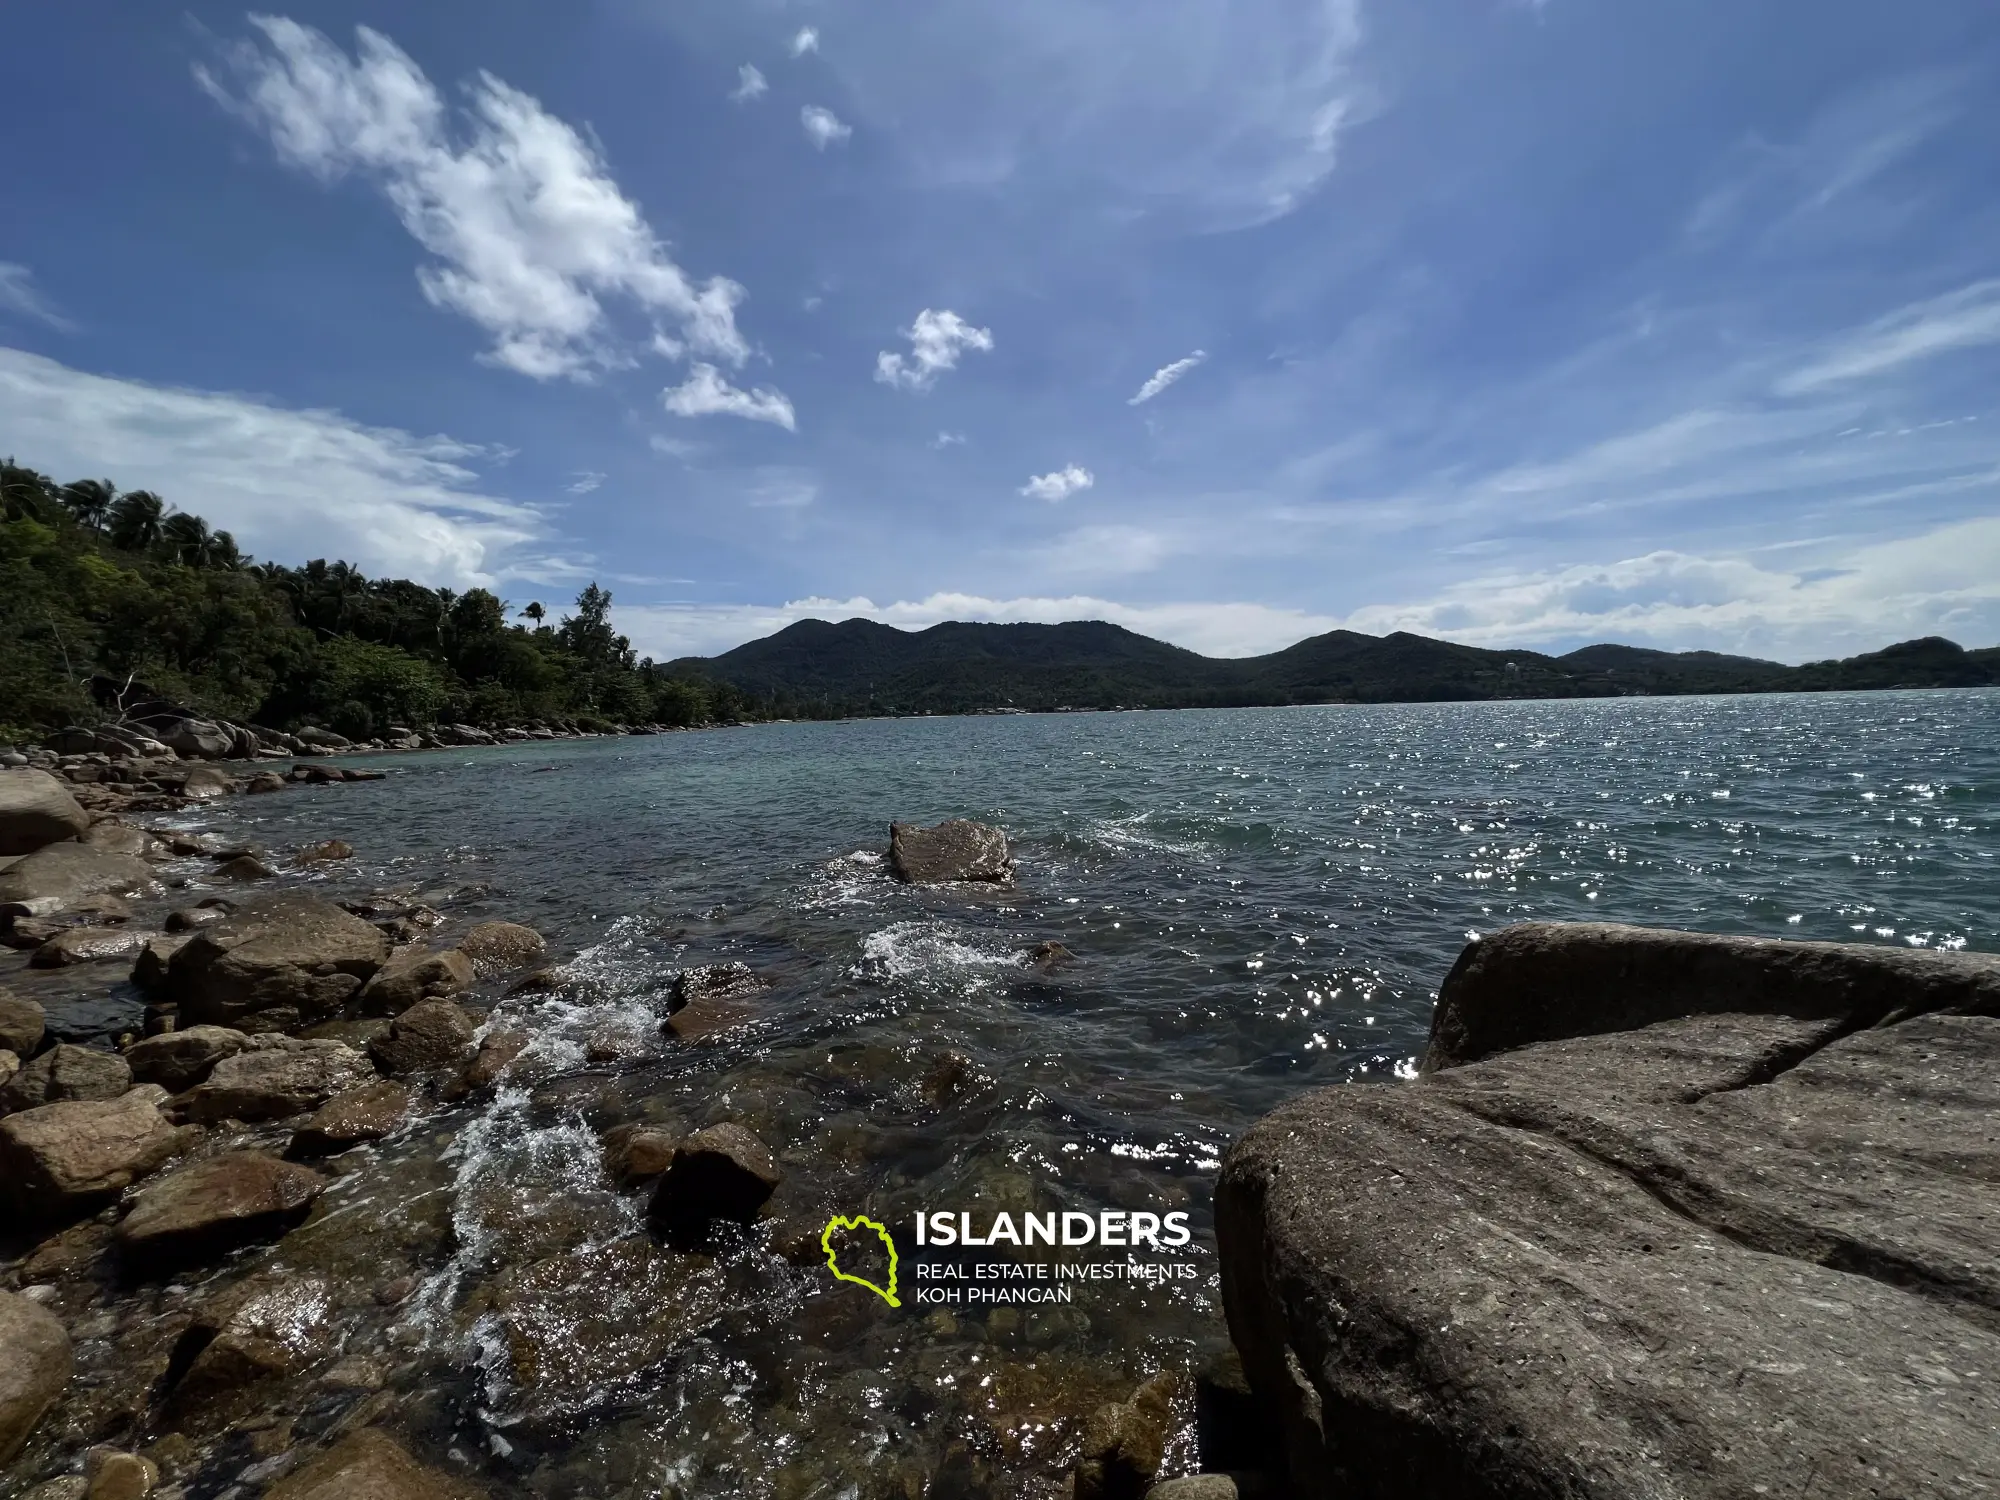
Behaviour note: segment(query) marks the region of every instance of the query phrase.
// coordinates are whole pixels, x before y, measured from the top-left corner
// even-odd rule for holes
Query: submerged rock
[[[159,1468],[151,1459],[131,1452],[100,1448],[90,1452],[86,1464],[86,1500],[145,1500],[160,1480]]]
[[[429,950],[409,946],[392,954],[360,994],[361,1009],[375,1015],[397,1015],[422,1002],[450,997],[470,987],[475,977],[472,962],[459,949]]]
[[[304,848],[294,858],[293,864],[302,867],[351,859],[354,853],[352,846],[339,839],[332,839]]]
[[[219,1062],[247,1050],[252,1040],[240,1031],[212,1025],[198,1025],[149,1037],[135,1043],[122,1054],[136,1082],[156,1084],[175,1094],[202,1082]]]
[[[953,819],[928,828],[902,823],[892,824],[889,860],[891,872],[896,878],[913,885],[958,882],[1008,883],[1014,876],[1005,831],[969,820]]]
[[[382,1071],[397,1075],[421,1072],[441,1071],[459,1066],[477,1030],[470,1014],[448,1000],[426,1000],[401,1013],[385,1033],[372,1040],[368,1051]]]
[[[252,881],[273,878],[277,872],[254,854],[245,853],[233,857],[219,864],[213,872],[220,878],[241,881]]]
[[[169,963],[167,993],[188,1021],[238,1024],[256,1018],[260,1029],[293,1029],[336,1014],[388,958],[388,940],[372,926],[330,902],[296,892],[251,899],[224,920],[202,929]]]
[[[308,1168],[257,1152],[235,1152],[178,1168],[141,1191],[116,1234],[126,1265],[147,1276],[213,1260],[243,1245],[277,1237],[304,1220],[325,1185],[323,1177]]]
[[[2000,1218],[1991,1121],[2000,1115],[2000,958],[1700,936],[1615,927],[1527,924],[1474,944],[1453,968],[1437,1007],[1426,1074],[1413,1084],[1357,1083],[1305,1094],[1264,1119],[1229,1151],[1217,1191],[1217,1229],[1227,1318],[1253,1388],[1280,1419],[1295,1492],[1356,1497],[1575,1495],[1631,1500],[1658,1495],[1665,1475],[1681,1497],[1944,1495],[2000,1465],[2000,1293],[1993,1226]]]
[[[443,1091],[446,1099],[461,1099],[494,1083],[506,1069],[527,1047],[529,1039],[524,1033],[503,1030],[490,1032],[481,1040],[475,1055],[458,1078]]]
[[[1141,1500],[1161,1466],[1172,1425],[1172,1406],[1179,1379],[1169,1370],[1146,1382],[1128,1401],[1107,1403],[1096,1410],[1084,1428],[1081,1454],[1073,1469],[1074,1500]]]
[[[156,1087],[142,1086],[111,1100],[57,1102],[0,1118],[0,1179],[22,1212],[39,1219],[67,1217],[102,1205],[192,1143],[201,1133],[193,1128],[177,1128],[159,1112],[166,1093]]]
[[[444,1472],[421,1465],[387,1434],[375,1429],[364,1429],[349,1436],[315,1460],[266,1491],[266,1500],[477,1500],[485,1492]]]
[[[700,1244],[706,1237],[711,1223],[718,1220],[744,1224],[753,1222],[782,1178],[766,1146],[748,1129],[732,1122],[704,1128],[680,1141],[650,1203],[648,1216],[669,1243],[681,1249]]]
[[[756,1016],[753,998],[770,986],[769,981],[738,961],[689,968],[677,975],[669,996],[668,1029],[685,1041],[693,1041],[740,1026]]]
[[[0,1092],[0,1110],[22,1111],[65,1100],[104,1100],[118,1098],[132,1086],[131,1068],[120,1055],[93,1048],[60,1043],[27,1062]]]
[[[383,1079],[332,1098],[293,1133],[290,1153],[301,1156],[322,1156],[336,1154],[394,1133],[408,1116],[414,1097],[406,1086]]]
[[[90,819],[64,783],[40,769],[0,769],[0,856],[25,856],[50,844],[82,837],[91,827]]]
[[[339,1041],[285,1038],[220,1059],[206,1078],[174,1102],[185,1119],[202,1123],[231,1119],[248,1122],[282,1119],[315,1109],[331,1098],[372,1079],[375,1071],[365,1055]]]
[[[303,1372],[332,1354],[337,1344],[339,1331],[332,1285],[316,1276],[260,1276],[232,1287],[202,1305],[176,1349],[174,1365],[186,1367],[173,1387],[172,1400],[178,1406],[209,1400],[223,1394]]]
[[[61,1395],[73,1372],[74,1358],[70,1339],[61,1321],[33,1300],[0,1290],[0,1407],[0,1466],[12,1461],[36,1424]]]
[[[639,1125],[619,1125],[606,1132],[603,1137],[605,1171],[620,1191],[630,1191],[661,1176],[671,1165],[679,1138],[670,1132]]]

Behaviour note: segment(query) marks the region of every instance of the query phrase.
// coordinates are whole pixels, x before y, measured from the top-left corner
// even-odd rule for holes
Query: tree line
[[[592,582],[555,624],[539,600],[518,610],[487,589],[434,589],[405,579],[369,578],[348,562],[318,559],[295,568],[250,557],[232,536],[148,490],[120,491],[107,479],[58,482],[9,459],[0,468],[0,736],[15,738],[104,715],[90,687],[93,679],[141,682],[161,695],[228,718],[288,731],[314,724],[360,740],[394,726],[416,728],[442,721],[491,726],[561,720],[592,728],[619,723],[695,724],[772,716],[786,707],[724,683],[681,676],[636,652],[610,621],[611,594]]]

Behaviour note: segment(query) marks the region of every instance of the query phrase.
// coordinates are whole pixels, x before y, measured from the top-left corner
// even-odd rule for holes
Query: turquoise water
[[[1300,1088],[1410,1071],[1439,982],[1469,935],[1528,918],[1618,920],[1772,936],[1993,950],[2000,940],[2000,692],[1957,692],[1228,711],[803,724],[370,759],[389,780],[239,801],[211,816],[279,848],[339,835],[360,852],[335,887],[426,891],[458,922],[494,915],[536,924],[566,959],[560,991],[499,1000],[499,1016],[535,1036],[515,1084],[490,1105],[441,1111],[332,1194],[354,1222],[450,1221],[398,1236],[420,1292],[352,1337],[392,1358],[407,1417],[504,1490],[545,1496],[1051,1494],[1082,1413],[1167,1363],[1189,1369],[1224,1343],[1207,1213],[1218,1156],[1249,1122]],[[894,1223],[936,1209],[1188,1212],[1190,1281],[1089,1289],[1059,1308],[896,1309],[834,1280],[785,1241],[837,1209]],[[631,1120],[684,1128],[743,1120],[773,1146],[787,1174],[776,1225],[709,1262],[658,1252],[598,1169],[597,1130]],[[1007,828],[1020,864],[1012,892],[910,891],[883,872],[887,824],[970,815]],[[738,1024],[691,1043],[662,1034],[669,984],[682,965],[743,960],[777,980]],[[309,1227],[280,1247],[286,1265],[339,1272],[353,1250]],[[1075,956],[1045,974],[1026,955],[1050,940]]]

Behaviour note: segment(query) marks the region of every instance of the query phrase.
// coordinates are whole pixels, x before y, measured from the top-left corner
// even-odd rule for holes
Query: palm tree
[[[0,466],[0,513],[7,520],[24,519],[41,520],[46,518],[51,508],[51,501],[60,497],[60,491],[44,476],[31,469],[19,466],[10,459]]]
[[[108,533],[114,544],[123,549],[136,551],[149,549],[159,542],[166,513],[165,503],[156,493],[140,490],[119,495],[108,510]]]
[[[220,530],[213,533],[211,540],[210,564],[215,567],[231,571],[244,568],[250,562],[228,530]]]
[[[159,529],[161,544],[178,563],[193,567],[206,567],[213,556],[214,538],[205,520],[190,513],[176,513],[165,518]]]
[[[79,523],[96,530],[102,530],[119,493],[110,480],[78,480],[63,487],[60,493],[62,503]]]
[[[546,609],[538,600],[530,603],[519,613],[533,622],[535,628],[539,629],[546,615]]]

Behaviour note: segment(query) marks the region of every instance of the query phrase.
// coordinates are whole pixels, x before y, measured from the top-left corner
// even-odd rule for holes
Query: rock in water
[[[0,1466],[10,1462],[20,1450],[35,1425],[60,1396],[74,1369],[71,1341],[60,1320],[34,1301],[11,1292],[0,1291],[0,1397]]]
[[[475,925],[464,934],[457,947],[481,973],[500,973],[524,967],[541,959],[547,951],[547,943],[541,934],[532,928],[512,922],[489,922]]]
[[[680,1141],[649,1205],[649,1216],[668,1242],[678,1248],[691,1248],[705,1240],[711,1222],[719,1220],[751,1224],[782,1178],[767,1148],[751,1131],[735,1123],[723,1123],[700,1131]]]
[[[33,968],[57,968],[127,957],[141,951],[155,934],[123,928],[103,927],[73,927],[54,934],[36,948],[29,961]]]
[[[120,1055],[92,1048],[60,1043],[26,1063],[0,1093],[0,1110],[22,1111],[65,1100],[108,1100],[123,1095],[133,1082],[129,1066]]]
[[[388,940],[369,923],[322,899],[295,893],[253,898],[220,922],[203,928],[169,961],[166,993],[189,1023],[239,1024],[252,1021],[259,1030],[290,1030],[336,1014],[388,958]]]
[[[366,1056],[338,1040],[284,1039],[219,1060],[205,1079],[175,1101],[186,1119],[204,1123],[232,1119],[249,1123],[287,1118],[319,1107],[331,1098],[372,1079],[374,1071]]]
[[[40,916],[59,911],[83,898],[100,895],[136,896],[153,890],[152,869],[140,859],[75,843],[53,843],[23,857],[0,872],[0,907],[11,907],[19,914]]]
[[[2000,1262],[1995,1256],[2000,1194],[1991,1123],[2000,1113],[2000,958],[1539,924],[1503,931],[1460,958],[1437,1006],[1428,1072],[1414,1084],[1352,1084],[1305,1094],[1263,1120],[1229,1151],[1216,1195],[1225,1310],[1253,1388],[1281,1416],[1293,1491],[1346,1497],[1588,1495],[1603,1500],[1679,1497],[1948,1495],[1999,1474]]]
[[[318,1458],[265,1492],[265,1500],[478,1500],[484,1492],[438,1470],[421,1465],[384,1432],[366,1428],[346,1438]]]
[[[455,1068],[469,1049],[476,1029],[470,1015],[448,1000],[427,1000],[408,1009],[381,1035],[370,1044],[370,1053],[381,1070],[397,1075]]]
[[[171,1394],[177,1407],[304,1371],[331,1354],[339,1334],[332,1286],[321,1278],[310,1276],[260,1276],[232,1287],[202,1305],[176,1351],[176,1365],[193,1356]]]
[[[0,1179],[20,1211],[35,1219],[56,1219],[95,1209],[156,1168],[200,1135],[198,1128],[177,1128],[159,1113],[167,1095],[158,1087],[140,1086],[113,1100],[59,1102],[0,1118]]]
[[[40,1003],[20,997],[5,989],[0,989],[0,1049],[11,1051],[24,1059],[33,1055],[40,1043],[44,1033],[45,1017]]]
[[[168,935],[147,934],[143,945],[138,954],[130,977],[134,985],[143,990],[163,990],[167,982],[167,971],[172,958],[189,940],[188,934]]]
[[[361,1009],[373,1015],[397,1015],[426,1000],[441,999],[461,992],[472,984],[475,973],[471,962],[459,949],[428,950],[412,946],[395,952],[364,989],[360,998]]]
[[[143,830],[112,820],[95,823],[81,839],[86,846],[140,858],[150,858],[162,852],[159,841]]]
[[[303,849],[294,857],[294,864],[301,867],[344,860],[353,857],[354,849],[343,840],[331,839]]]
[[[953,819],[928,828],[898,823],[891,826],[890,869],[897,879],[913,884],[964,882],[1008,883],[1013,877],[1013,864],[1003,830],[964,819]]]
[[[212,1025],[199,1025],[143,1039],[127,1049],[123,1056],[136,1082],[156,1084],[175,1094],[202,1082],[218,1063],[249,1048],[251,1039],[240,1031]]]
[[[256,1152],[238,1152],[183,1166],[143,1189],[116,1233],[127,1266],[148,1276],[211,1261],[247,1243],[278,1237],[303,1220],[324,1187],[324,1179],[310,1169]]]
[[[53,843],[81,838],[91,829],[90,819],[62,781],[39,769],[0,769],[0,857],[26,855]]]
[[[1172,1423],[1172,1403],[1179,1379],[1169,1370],[1146,1382],[1128,1401],[1108,1403],[1097,1410],[1085,1426],[1081,1454],[1073,1470],[1074,1500],[1141,1500],[1161,1465]]]
[[[414,1097],[407,1087],[383,1079],[335,1097],[319,1108],[292,1136],[291,1153],[301,1156],[327,1156],[392,1134],[408,1115]]]

